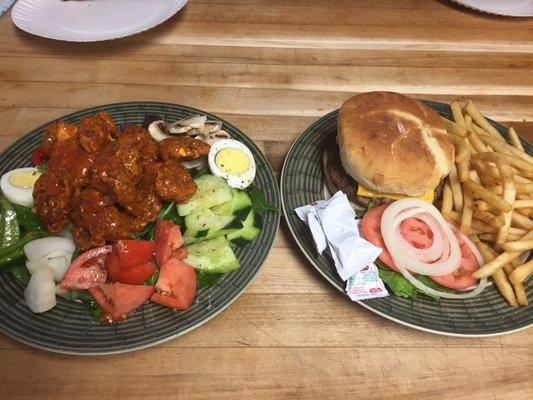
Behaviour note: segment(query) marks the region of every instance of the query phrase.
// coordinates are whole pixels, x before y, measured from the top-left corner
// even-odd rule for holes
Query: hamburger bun
[[[442,178],[448,174],[454,163],[454,144],[448,136],[442,119],[434,110],[420,102],[400,94],[389,92],[370,92],[351,97],[343,103],[338,116],[338,133],[337,137],[342,165],[348,174],[363,185],[377,192],[415,196],[421,195],[437,187]]]

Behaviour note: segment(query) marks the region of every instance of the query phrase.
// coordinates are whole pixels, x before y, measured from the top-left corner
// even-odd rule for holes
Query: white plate
[[[533,0],[451,0],[457,3],[476,10],[499,15],[522,17],[529,17],[533,16]]]
[[[187,2],[187,0],[85,0],[73,1],[51,0],[19,0],[13,8],[11,15],[14,24],[21,29],[32,34],[52,39],[77,42],[87,42],[100,41],[119,38],[145,31],[162,23],[179,11]]]

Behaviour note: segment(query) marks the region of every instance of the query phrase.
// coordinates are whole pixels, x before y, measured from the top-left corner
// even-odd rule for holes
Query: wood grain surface
[[[446,101],[462,95],[472,97],[485,115],[513,127],[533,141],[533,19],[500,18],[473,12],[445,1],[423,0],[191,0],[182,12],[160,26],[142,34],[114,41],[88,44],[65,43],[34,37],[15,28],[8,16],[0,20],[0,150],[33,128],[63,114],[88,107],[121,101],[148,100],[171,102],[201,108],[221,116],[240,128],[260,145],[278,175],[286,152],[302,130],[319,117],[336,108],[351,94],[373,90],[393,90],[417,97]],[[121,355],[98,357],[63,356],[32,349],[0,335],[0,399],[248,399],[533,399],[533,330],[493,338],[465,339],[432,335],[399,326],[353,304],[324,281],[304,259],[282,223],[278,238],[261,272],[246,292],[227,310],[210,322],[185,336],[150,349]]]

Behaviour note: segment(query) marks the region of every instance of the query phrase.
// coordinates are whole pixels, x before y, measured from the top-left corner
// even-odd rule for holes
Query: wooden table
[[[242,129],[262,147],[278,174],[284,157],[295,137],[315,119],[334,109],[353,93],[383,89],[446,102],[461,94],[473,98],[486,115],[513,126],[533,140],[533,20],[493,17],[471,12],[445,1],[417,0],[279,0],[191,0],[183,11],[159,28],[122,40],[91,44],[68,44],[34,37],[15,29],[9,17],[0,20],[0,145],[1,149],[34,127],[72,111],[101,104],[131,100],[157,100],[189,105],[218,114]],[[0,399],[156,399],[160,398],[275,399],[377,398],[390,399],[533,399],[532,330],[485,339],[464,339],[432,335],[396,325],[353,304],[324,281],[301,255],[283,222],[275,246],[257,279],[235,303],[215,319],[183,337],[143,351],[108,357],[63,356],[32,349],[0,336]]]

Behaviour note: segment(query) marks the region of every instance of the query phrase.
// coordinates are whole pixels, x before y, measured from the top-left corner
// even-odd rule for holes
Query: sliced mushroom
[[[174,122],[175,123],[168,124],[167,127],[169,133],[172,134],[182,134],[188,132],[190,129],[191,131],[191,126],[187,125],[183,126],[178,123]]]
[[[222,129],[222,122],[213,120],[209,121],[209,119],[201,129],[200,127],[200,133],[207,136],[208,135],[212,133],[214,133]]]
[[[227,132],[223,130],[219,130],[219,131],[211,133],[212,134],[207,135],[204,139],[205,142],[211,145],[216,142],[220,140],[227,139],[231,138],[230,134]]]
[[[159,142],[166,138],[173,137],[169,135],[168,136],[168,131],[166,130],[166,126],[164,121],[162,120],[157,120],[159,121],[154,121],[148,126],[148,130],[153,139],[157,142]]]
[[[197,115],[192,117],[188,117],[179,121],[178,122],[179,125],[184,126],[189,126],[192,128],[202,128],[205,124],[207,120],[207,116],[203,115]]]

